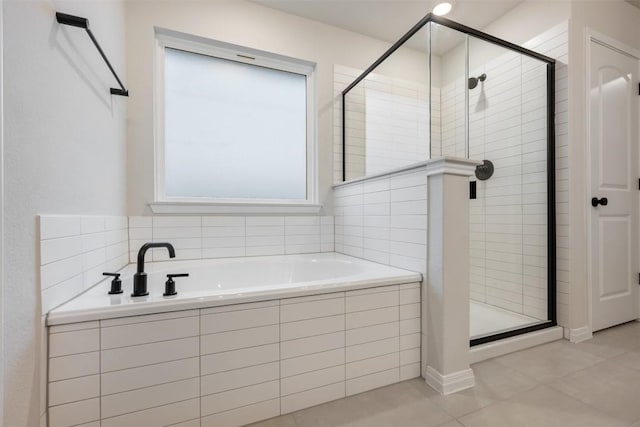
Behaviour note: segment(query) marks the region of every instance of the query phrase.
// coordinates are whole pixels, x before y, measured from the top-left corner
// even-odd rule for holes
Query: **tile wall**
[[[42,311],[43,316],[53,308],[83,292],[103,279],[102,273],[106,271],[116,271],[128,264],[128,248],[127,216],[84,216],[40,215],[40,272]]]
[[[334,190],[335,234],[335,251],[341,253],[426,274],[427,246],[427,179],[424,170],[418,170],[399,173],[375,179],[338,186]]]
[[[49,382],[49,427],[89,426],[116,427],[159,425],[223,427],[243,425],[418,376],[420,372],[420,286],[415,283],[279,300],[56,326],[50,327]]]
[[[138,248],[147,241],[167,241],[173,244],[176,250],[176,259],[202,259],[232,257],[294,254],[334,251],[334,221],[332,216],[131,216],[129,220],[129,258],[132,263],[136,261]],[[148,260],[163,261],[168,259],[168,252],[164,249],[156,249],[146,256]]]
[[[346,98],[347,166],[347,180],[378,173],[428,159],[429,153],[429,94],[428,85],[372,73],[350,91]],[[362,70],[336,65],[334,69],[334,143],[335,147],[334,182],[342,182],[342,91],[361,74]]]

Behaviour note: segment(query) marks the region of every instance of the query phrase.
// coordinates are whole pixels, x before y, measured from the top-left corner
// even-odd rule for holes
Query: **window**
[[[160,202],[181,202],[219,204],[311,205],[315,203],[313,64],[272,54],[163,30],[157,30],[158,47],[157,119],[156,199]]]

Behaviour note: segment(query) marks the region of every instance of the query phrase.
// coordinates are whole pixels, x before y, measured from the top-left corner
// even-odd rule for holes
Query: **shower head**
[[[476,87],[477,87],[479,81],[484,82],[485,81],[487,76],[484,73],[477,77],[473,77],[469,78],[468,85],[470,91]]]

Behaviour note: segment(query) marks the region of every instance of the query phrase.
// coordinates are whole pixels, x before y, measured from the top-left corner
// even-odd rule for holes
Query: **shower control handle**
[[[591,200],[591,204],[593,207],[597,207],[598,205],[607,206],[608,202],[608,199],[605,197],[598,199],[597,197],[593,197]]]

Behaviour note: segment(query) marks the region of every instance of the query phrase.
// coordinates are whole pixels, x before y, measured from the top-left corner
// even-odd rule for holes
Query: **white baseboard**
[[[472,369],[469,369],[445,375],[443,375],[435,369],[430,366],[427,366],[425,380],[428,385],[441,394],[446,395],[473,387],[475,383],[474,375]]]
[[[587,340],[592,338],[593,334],[589,326],[588,325],[578,328],[572,328],[574,329],[566,328],[564,330],[564,337],[573,343],[579,343]]]

